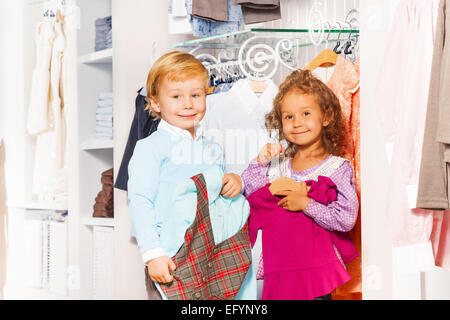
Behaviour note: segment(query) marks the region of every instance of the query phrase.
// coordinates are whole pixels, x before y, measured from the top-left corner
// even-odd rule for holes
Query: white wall
[[[0,123],[1,127],[0,132],[4,136],[6,152],[6,183],[8,202],[20,202],[31,198],[29,178],[33,156],[32,140],[25,132],[26,125],[27,103],[29,95],[31,72],[31,67],[35,59],[33,44],[34,44],[34,27],[27,32],[24,31],[34,22],[24,19],[24,7],[25,1],[0,0],[0,46],[2,52],[0,62],[0,112],[1,118]],[[7,269],[7,284],[5,288],[5,297],[7,297],[9,288],[24,281],[23,272],[26,272],[26,262],[20,254],[26,247],[26,235],[21,227],[24,216],[23,210],[8,208],[8,246]]]
[[[167,15],[168,1],[127,0],[129,1],[112,0],[114,67],[114,82],[113,86],[114,96],[115,141],[114,152],[114,158],[115,176],[117,174],[128,137],[130,127],[135,109],[135,99],[139,88],[145,85],[148,72],[152,62],[152,45],[156,42],[156,58],[171,50],[169,45],[185,40],[185,36],[169,36],[167,30]],[[127,210],[126,192],[116,189],[114,202],[115,210],[115,255],[116,265],[115,274],[116,280],[115,287],[117,299],[146,299],[144,280],[144,267],[136,243],[130,239],[130,223]]]
[[[2,91],[0,98],[0,104],[2,108],[3,129],[6,145],[6,175],[8,196],[9,200],[24,200],[29,190],[25,184],[27,170],[24,170],[27,156],[27,146],[28,140],[23,134],[25,127],[24,88],[23,37],[23,26],[22,1],[1,0],[1,5],[3,30],[1,40],[1,48],[7,48],[2,53],[0,80]]]
[[[3,137],[4,133],[4,102],[2,98],[4,95],[3,82],[4,84],[4,79],[5,78],[0,75],[0,139]],[[6,18],[4,17],[5,15],[4,5],[4,0],[0,0],[0,45],[3,49],[4,48],[5,40],[5,35],[6,31],[5,24]],[[0,70],[4,70],[4,54],[3,50],[0,50]]]

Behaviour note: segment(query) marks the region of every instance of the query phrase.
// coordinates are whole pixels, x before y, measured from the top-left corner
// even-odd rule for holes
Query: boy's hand
[[[176,267],[175,263],[167,256],[162,256],[151,260],[147,262],[148,273],[152,281],[162,283],[169,283],[173,281],[173,277],[170,273],[170,271],[175,271]]]
[[[305,182],[301,182],[301,191],[283,191],[277,192],[277,195],[284,196],[284,198],[278,202],[278,205],[286,210],[294,212],[303,211],[306,209],[311,199],[307,196],[308,188]]]
[[[221,195],[225,197],[232,198],[236,197],[242,190],[242,181],[240,176],[236,174],[232,173],[228,173],[224,175],[222,182],[223,186],[221,191]]]
[[[280,153],[285,151],[284,147],[279,143],[269,143],[264,146],[258,155],[257,160],[260,163],[266,164],[279,155]]]

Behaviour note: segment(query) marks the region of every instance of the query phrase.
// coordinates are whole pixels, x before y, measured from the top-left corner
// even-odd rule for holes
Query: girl
[[[346,142],[346,129],[343,123],[339,101],[329,88],[308,71],[299,70],[292,73],[280,86],[279,91],[274,101],[274,109],[266,116],[266,127],[270,130],[276,130],[280,141],[287,140],[286,150],[280,143],[268,144],[250,164],[242,175],[245,187],[244,194],[251,205],[250,232],[253,244],[257,229],[262,229],[264,260],[261,258],[258,276],[262,275],[262,262],[264,266],[264,278],[263,299],[312,299],[324,296],[329,298],[332,290],[350,279],[343,265],[358,255],[347,235],[341,233],[351,231],[356,221],[359,205],[355,187],[352,181],[353,171],[349,161],[340,157],[345,154]],[[279,191],[276,197],[268,191],[269,184],[281,177],[288,177],[300,182],[299,191]],[[324,203],[323,196],[331,194],[335,194]]]

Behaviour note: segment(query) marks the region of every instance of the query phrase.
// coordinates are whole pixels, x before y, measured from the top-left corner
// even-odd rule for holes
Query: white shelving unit
[[[57,211],[67,211],[68,209],[67,207],[54,204],[50,203],[28,202],[8,202],[7,205],[10,208],[14,208],[28,210],[34,210],[38,211],[42,210]]]
[[[112,60],[113,52],[111,47],[110,49],[106,49],[86,54],[79,57],[79,63],[86,64],[112,64]]]
[[[5,295],[11,300],[33,300],[37,299],[42,300],[69,300],[70,296],[54,293],[46,289],[33,288],[27,287],[20,287],[18,286],[13,288],[5,288]]]
[[[74,121],[71,133],[74,137],[71,152],[76,160],[70,169],[73,174],[72,185],[73,192],[71,193],[72,205],[69,211],[69,219],[74,218],[70,222],[69,231],[72,235],[72,243],[69,243],[69,248],[74,252],[69,266],[76,276],[72,279],[75,284],[70,292],[74,299],[92,299],[96,297],[94,289],[102,286],[103,282],[99,284],[94,272],[99,269],[98,263],[102,264],[96,254],[99,245],[113,246],[113,242],[107,241],[99,244],[95,239],[101,238],[102,234],[96,234],[95,227],[109,228],[113,233],[114,223],[114,218],[93,218],[95,199],[102,189],[101,176],[104,171],[113,168],[113,140],[95,140],[96,115],[98,98],[101,92],[113,92],[113,48],[95,52],[95,20],[112,15],[112,0],[77,0],[77,5],[80,10],[80,27],[77,33],[77,53],[76,66],[78,92],[77,97],[77,107],[73,115]],[[101,277],[101,281],[109,281],[113,284],[114,265],[106,263],[100,267],[105,269],[108,280]],[[114,251],[108,247],[108,252]]]
[[[90,139],[86,141],[84,141],[81,145],[81,150],[86,150],[84,151],[91,150],[109,149],[113,149],[114,145],[114,141],[112,140],[102,140]]]
[[[67,236],[63,250],[67,255],[67,260],[62,256],[63,267],[57,269],[57,287],[67,294],[58,294],[47,289],[28,285],[22,285],[19,279],[5,289],[8,299],[93,299],[100,296],[98,290],[107,286],[108,282],[113,284],[114,266],[109,262],[114,258],[109,253],[114,251],[113,242],[109,240],[114,232],[115,218],[92,218],[96,195],[102,190],[101,173],[113,167],[113,158],[114,140],[95,140],[96,115],[98,99],[100,92],[113,92],[113,48],[95,52],[95,20],[112,15],[112,0],[66,0],[66,4],[75,4],[79,9],[79,25],[65,29],[67,41],[65,50],[68,82],[66,89],[67,149],[69,155],[67,165],[69,185],[69,199],[67,205],[35,202],[30,190],[26,190],[23,197],[8,203],[8,207],[16,214],[17,219],[38,219],[43,214],[58,216],[67,210]],[[44,1],[25,0],[26,4],[24,9],[25,33],[25,75],[27,85],[24,90],[28,103],[30,89],[28,83],[36,62],[34,37],[36,25],[42,21],[42,8]],[[26,162],[25,171],[27,177],[32,177],[32,151],[30,157],[24,157]],[[34,150],[34,140],[26,136],[28,150]],[[105,270],[105,275],[99,278],[99,270]],[[30,189],[31,181],[27,180],[26,187]],[[108,291],[106,298],[113,298]],[[108,256],[97,254],[104,251]]]
[[[86,226],[101,226],[114,227],[115,225],[114,219],[113,218],[93,217],[91,218],[83,218],[82,220],[82,224]]]

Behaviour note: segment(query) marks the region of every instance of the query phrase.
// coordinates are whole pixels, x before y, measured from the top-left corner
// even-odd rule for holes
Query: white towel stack
[[[101,92],[98,99],[98,103],[96,115],[96,139],[101,140],[113,140],[113,92]]]

